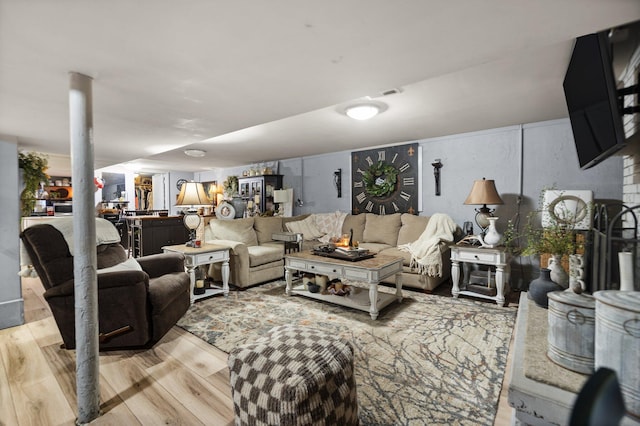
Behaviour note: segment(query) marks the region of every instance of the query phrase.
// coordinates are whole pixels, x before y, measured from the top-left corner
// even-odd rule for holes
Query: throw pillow
[[[275,233],[279,233],[283,231],[282,217],[267,217],[256,216],[254,219],[254,227],[257,237],[258,243],[261,244],[273,241],[272,236]]]
[[[321,231],[320,232],[315,224],[313,216],[310,216],[305,219],[300,221],[290,222],[285,224],[288,231],[290,232],[303,234],[303,240],[311,240],[316,239],[324,235]]]
[[[334,237],[340,237],[342,233],[342,226],[347,213],[339,211],[331,213],[325,213],[313,214],[313,215],[317,229],[325,235],[321,237],[318,240],[323,243],[328,243]]]
[[[363,234],[363,242],[387,244],[391,246],[397,246],[398,235],[401,225],[401,214],[397,213],[389,215],[378,215],[367,212],[365,226]]]
[[[426,228],[429,218],[426,216],[418,216],[404,212],[401,217],[401,222],[402,224],[398,234],[398,238],[397,245],[402,245],[416,241],[422,234]]]
[[[111,272],[128,271],[126,270],[142,271],[142,268],[138,262],[133,258],[129,258],[125,261],[110,267],[99,269],[97,270],[97,274],[101,274]]]
[[[353,230],[353,240],[355,241],[364,242],[364,238],[363,234],[365,226],[366,217],[366,213],[356,214],[357,215],[347,214],[344,218],[340,234],[346,234],[350,233],[350,230]]]
[[[209,224],[214,239],[228,240],[241,242],[248,246],[253,246],[258,245],[256,233],[253,227],[254,223],[254,217],[249,218],[226,220],[211,220]]]

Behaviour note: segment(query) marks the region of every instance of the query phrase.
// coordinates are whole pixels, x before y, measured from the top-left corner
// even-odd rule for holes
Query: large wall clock
[[[367,212],[383,215],[397,213],[405,213],[418,214],[419,194],[419,162],[418,143],[395,146],[383,147],[375,149],[355,152],[351,153],[352,165],[351,169],[352,195],[352,214]]]

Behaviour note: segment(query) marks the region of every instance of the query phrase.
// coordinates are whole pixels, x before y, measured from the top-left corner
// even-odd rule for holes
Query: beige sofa
[[[238,287],[246,287],[280,278],[284,276],[284,243],[272,239],[272,234],[289,231],[288,225],[295,230],[306,229],[303,250],[309,250],[322,243],[317,239],[320,233],[313,225],[313,215],[302,215],[290,218],[276,217],[258,217],[230,220],[211,220],[205,228],[205,242],[224,245],[230,247],[230,283]],[[442,255],[442,277],[422,275],[410,267],[410,254],[397,248],[400,245],[412,242],[421,236],[427,225],[430,217],[407,214],[377,215],[369,213],[355,215],[346,215],[339,233],[348,234],[353,230],[353,240],[359,242],[360,247],[368,249],[372,252],[404,258],[403,286],[431,291],[450,277],[450,257],[448,245],[444,243],[439,244]],[[221,279],[220,264],[215,264],[210,267],[209,273],[216,281]]]

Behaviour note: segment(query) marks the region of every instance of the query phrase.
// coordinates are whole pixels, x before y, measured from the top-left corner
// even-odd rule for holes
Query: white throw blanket
[[[437,213],[430,217],[425,230],[419,238],[414,242],[398,246],[398,248],[411,254],[411,260],[410,267],[418,269],[419,274],[442,277],[442,258],[439,246],[440,242],[453,242],[454,238],[453,234],[457,230],[457,225],[452,218],[445,214]]]
[[[106,244],[120,242],[121,239],[118,231],[112,223],[105,219],[100,218],[96,218],[96,245]],[[56,218],[43,222],[52,226],[61,232],[69,248],[71,255],[74,255],[73,227],[73,217],[64,217],[62,218]],[[21,240],[20,242],[20,258],[21,268],[19,275],[27,277],[37,277],[36,269],[33,269],[31,260]]]

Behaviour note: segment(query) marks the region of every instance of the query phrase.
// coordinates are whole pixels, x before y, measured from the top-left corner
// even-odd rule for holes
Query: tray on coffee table
[[[343,253],[336,250],[337,251],[328,252],[317,249],[313,249],[313,254],[315,255],[350,261],[358,261],[373,258],[376,254],[368,252],[355,252],[352,254]]]

